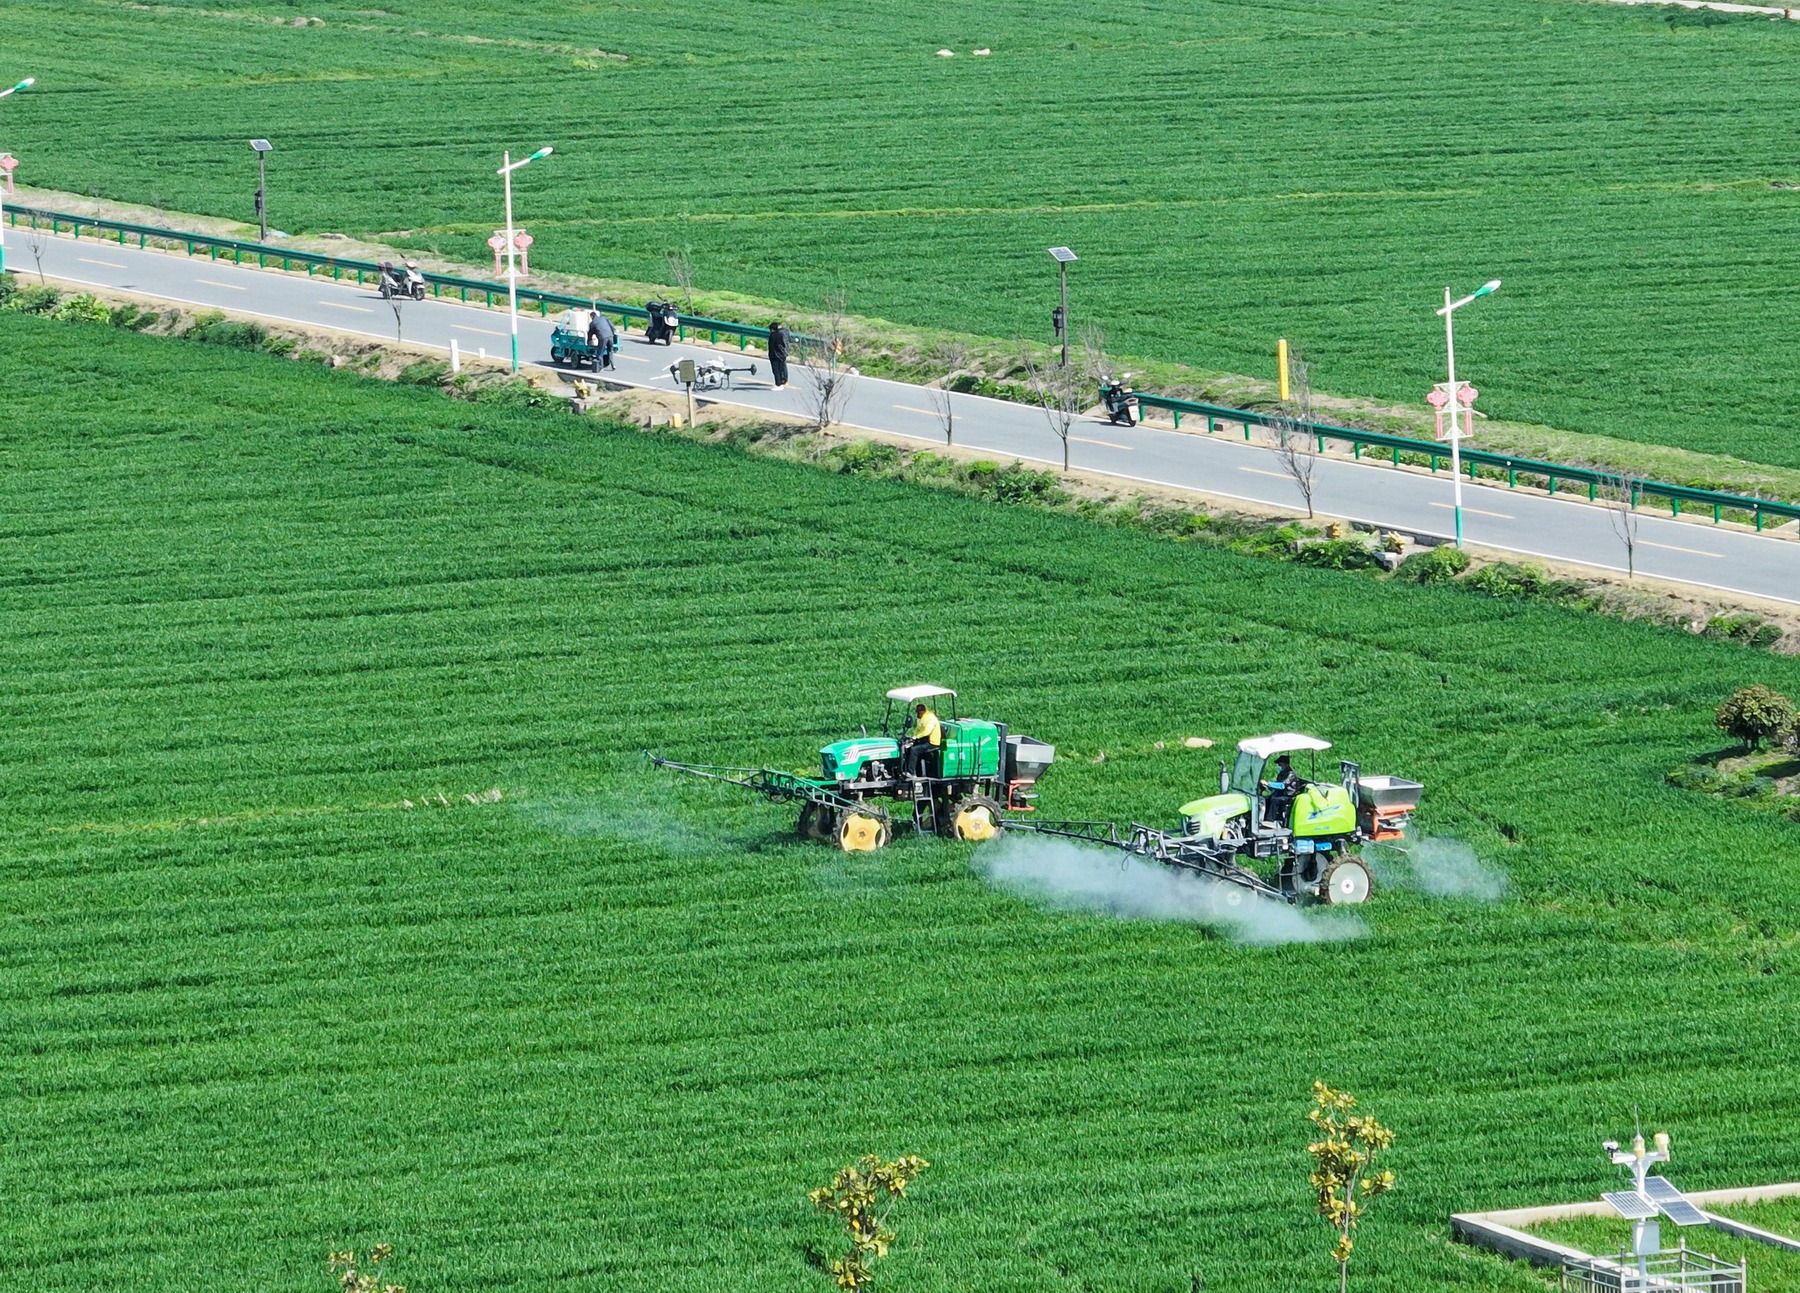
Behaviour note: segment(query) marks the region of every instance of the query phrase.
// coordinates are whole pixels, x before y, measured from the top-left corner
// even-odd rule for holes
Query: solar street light
[[[1075,253],[1067,246],[1049,247],[1048,252],[1058,264],[1060,285],[1060,303],[1053,315],[1054,333],[1061,339],[1061,366],[1066,368],[1068,364],[1067,265],[1078,259]]]
[[[255,206],[259,223],[259,241],[266,242],[268,237],[268,225],[266,211],[266,156],[273,149],[269,139],[255,138],[248,142],[257,157],[259,172],[259,183],[255,198]]]
[[[1460,438],[1467,432],[1458,428],[1459,409],[1472,402],[1461,397],[1463,393],[1456,380],[1454,358],[1453,315],[1456,310],[1479,298],[1490,295],[1500,287],[1500,279],[1487,282],[1473,292],[1453,302],[1449,287],[1445,288],[1445,305],[1437,313],[1444,317],[1446,328],[1448,382],[1445,388],[1446,408],[1450,418],[1449,435],[1453,484],[1455,544],[1460,550],[1464,541],[1462,485],[1460,470]],[[1463,415],[1462,427],[1471,426],[1472,412]]]
[[[517,291],[517,249],[512,210],[512,172],[552,154],[553,146],[545,146],[527,157],[515,162],[511,160],[509,151],[503,151],[503,163],[497,174],[502,175],[504,187],[506,238],[505,250],[508,260],[508,276],[511,341],[511,371],[516,374],[519,370]]]
[[[0,275],[4,275],[5,269],[3,228],[4,229],[3,195],[0,195]],[[29,88],[35,84],[35,77],[29,77],[0,93],[0,98],[4,98]]]

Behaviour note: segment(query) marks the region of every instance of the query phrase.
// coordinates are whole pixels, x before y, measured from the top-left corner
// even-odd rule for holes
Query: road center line
[[[1461,510],[1477,515],[1487,516],[1498,519],[1506,519],[1511,520],[1516,518],[1508,514],[1503,514],[1466,506]],[[1447,510],[1454,510],[1454,504],[1433,501],[1428,505]]]
[[[1071,440],[1081,443],[1096,445],[1126,451],[1132,451],[1133,447],[1108,441],[1071,436]]]
[[[330,307],[366,313],[373,313],[372,309],[368,307],[364,307],[343,303],[328,301],[322,301],[318,303]]]
[[[125,269],[128,267],[122,264],[84,257],[77,258],[83,263],[107,267],[117,269]]]
[[[910,406],[897,404],[893,406],[896,410],[909,412],[931,416],[938,416],[937,410],[922,409]]]
[[[1239,470],[1244,472],[1266,476],[1279,479],[1289,480],[1293,479],[1286,473],[1270,471],[1249,467],[1240,467]]]
[[[241,292],[248,290],[244,286],[225,283],[213,280],[209,280],[202,278],[195,278],[195,282],[207,285]]]
[[[1723,554],[1673,545],[1665,544],[1643,539],[1636,541],[1644,546],[1674,551],[1717,559],[1723,559]]]
[[[481,333],[487,335],[501,337],[508,337],[510,333],[463,324],[450,324],[451,329],[456,330]]]

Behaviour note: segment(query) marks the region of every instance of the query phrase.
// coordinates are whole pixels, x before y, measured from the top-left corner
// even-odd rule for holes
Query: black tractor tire
[[[797,832],[800,839],[807,842],[835,844],[837,839],[837,812],[827,805],[809,801],[803,805],[798,821]]]
[[[979,842],[996,838],[1005,828],[1001,807],[996,800],[986,794],[972,793],[962,797],[955,802],[942,824],[943,831],[952,837],[967,842]]]

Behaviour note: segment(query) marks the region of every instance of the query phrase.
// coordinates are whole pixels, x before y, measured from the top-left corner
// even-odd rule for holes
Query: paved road
[[[160,299],[388,339],[394,336],[394,315],[371,287],[63,236],[48,240],[43,257],[44,272],[62,282],[128,290]],[[1173,487],[1301,511],[1300,494],[1270,450],[1231,438],[1082,419],[1072,434],[1072,465],[1129,481]],[[1644,514],[1640,521],[1636,566],[1641,574],[1800,605],[1800,545],[1788,539]],[[1466,540],[1488,548],[1623,572],[1625,552],[1607,511],[1582,502],[1470,483],[1464,487]],[[1317,462],[1315,501],[1320,513],[1427,535],[1447,536],[1454,531],[1449,479],[1332,459]],[[980,397],[956,395],[956,442],[961,447],[1060,466],[1060,444],[1039,410]],[[408,343],[447,350],[454,338],[464,354],[504,358],[510,350],[506,316],[500,312],[431,298],[403,306],[403,332]],[[942,432],[924,389],[863,376],[853,381],[843,424],[930,442],[941,442]],[[617,378],[628,385],[678,390],[668,368],[678,357],[710,357],[720,352],[697,346],[651,347],[634,333],[621,347]],[[766,363],[757,358],[758,373],[710,400],[765,410],[803,414],[806,399],[797,382],[778,392],[768,383]],[[546,368],[551,321],[524,315],[520,322],[521,357]],[[29,274],[30,258],[15,237],[8,248],[15,270]]]

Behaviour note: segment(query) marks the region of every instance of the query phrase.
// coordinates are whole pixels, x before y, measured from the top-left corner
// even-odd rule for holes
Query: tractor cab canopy
[[[1236,762],[1230,781],[1230,789],[1254,797],[1258,795],[1264,767],[1269,760],[1283,754],[1307,751],[1313,755],[1311,771],[1316,773],[1316,752],[1331,749],[1331,743],[1315,737],[1290,732],[1245,739],[1239,742]]]
[[[892,689],[886,693],[887,704],[883,722],[883,730],[898,737],[907,727],[914,708],[919,702],[925,702],[935,710],[940,707],[932,703],[938,698],[950,697],[949,713],[938,715],[954,720],[957,716],[955,701],[957,693],[952,689],[933,684],[916,684]],[[895,706],[899,708],[898,726],[895,726]]]

